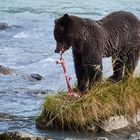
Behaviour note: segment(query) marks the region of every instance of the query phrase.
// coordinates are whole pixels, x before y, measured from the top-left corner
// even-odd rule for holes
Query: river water
[[[59,57],[59,55],[54,53],[55,45],[55,41],[53,35],[54,19],[66,13],[73,14],[79,16],[95,19],[96,20],[101,18],[109,13],[113,11],[122,10],[131,11],[140,18],[140,1],[138,0],[93,0],[84,1],[80,0],[38,0],[0,0],[0,22],[6,22],[13,27],[4,31],[0,31],[0,65],[12,68],[14,71],[14,75],[0,75],[0,132],[11,130],[19,130],[31,133],[36,135],[45,136],[52,138],[56,140],[61,140],[65,138],[86,138],[88,139],[94,136],[91,134],[87,135],[82,133],[78,134],[70,132],[48,131],[42,131],[35,128],[35,117],[39,115],[44,98],[44,97],[48,95],[42,95],[39,91],[47,90],[49,95],[61,89],[65,89],[66,86],[64,76],[61,67],[55,64],[55,62]],[[73,65],[73,61],[70,48],[64,55],[65,60],[67,64],[68,72],[73,78],[72,83],[76,82],[75,74]],[[112,73],[111,63],[111,59],[104,59],[104,75],[107,76]],[[43,80],[39,82],[31,82],[27,77],[32,73],[37,73],[43,76]],[[120,139],[124,136],[121,132],[119,135],[109,135],[110,138],[115,140]],[[140,74],[140,64],[137,68],[136,72]],[[98,134],[100,137],[106,134]]]

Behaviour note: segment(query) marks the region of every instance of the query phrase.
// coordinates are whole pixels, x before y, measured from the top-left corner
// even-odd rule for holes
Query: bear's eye
[[[62,40],[63,36],[62,38],[62,33],[60,32],[56,29],[55,28],[54,33],[55,40],[62,43],[63,42]]]
[[[63,35],[64,27],[60,26],[55,26],[54,33],[55,39],[60,42],[63,43]]]

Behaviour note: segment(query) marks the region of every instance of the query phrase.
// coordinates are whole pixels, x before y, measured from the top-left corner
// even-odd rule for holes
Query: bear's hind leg
[[[124,64],[123,59],[119,58],[112,58],[112,63],[113,71],[113,75],[109,77],[109,80],[117,82],[121,80],[123,75],[123,68]]]
[[[133,76],[135,69],[138,63],[140,53],[140,49],[136,49],[138,50],[132,51],[131,50],[130,54],[128,54],[126,64],[125,63],[124,77],[129,78],[127,77]]]

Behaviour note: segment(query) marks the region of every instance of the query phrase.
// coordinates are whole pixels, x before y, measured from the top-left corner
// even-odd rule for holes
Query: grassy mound
[[[43,105],[43,109],[41,114],[40,115],[37,120],[37,126],[41,128],[52,128],[67,129],[86,130],[88,125],[93,124],[99,126],[101,126],[103,121],[107,119],[112,116],[119,115],[124,115],[127,117],[133,117],[133,115],[137,113],[137,112],[140,108],[140,77],[136,78],[122,81],[118,83],[107,82],[102,82],[98,83],[92,87],[92,88],[89,92],[78,99],[74,99],[63,92],[59,92],[57,95],[51,96],[46,97],[46,99]]]

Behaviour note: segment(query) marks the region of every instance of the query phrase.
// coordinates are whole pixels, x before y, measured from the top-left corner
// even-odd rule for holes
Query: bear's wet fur
[[[85,91],[87,87],[88,87],[97,81],[102,78],[102,68],[103,70],[102,61],[103,57],[112,57],[113,75],[108,78],[114,81],[119,81],[124,77],[128,77],[133,74],[136,66],[138,62],[140,53],[140,20],[136,16],[129,12],[121,11],[111,13],[100,20],[97,21],[89,19],[66,14],[63,16],[55,20],[54,36],[56,41],[56,48],[55,53],[62,53],[68,49],[72,46],[72,50],[74,61],[76,75],[78,84],[78,88],[81,92]]]

